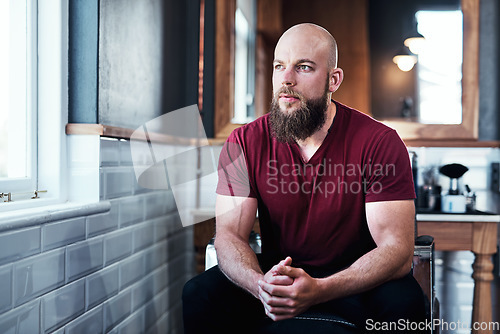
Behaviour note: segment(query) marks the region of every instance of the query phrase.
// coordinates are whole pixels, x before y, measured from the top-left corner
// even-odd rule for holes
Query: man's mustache
[[[306,100],[305,99],[305,97],[301,94],[300,93],[295,91],[289,87],[286,86],[282,87],[276,92],[274,96],[277,101],[279,99],[280,95],[285,94],[283,95],[288,95],[292,97],[300,99],[302,101]]]

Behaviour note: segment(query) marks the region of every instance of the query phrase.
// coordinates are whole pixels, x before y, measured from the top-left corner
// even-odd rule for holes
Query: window
[[[0,57],[0,193],[19,193],[25,191],[32,191],[36,189],[37,167],[36,133],[37,71],[37,47],[36,0],[0,0],[0,44],[3,48]]]
[[[462,45],[463,36],[462,31],[463,19],[461,10],[452,11],[417,11],[416,16],[419,33],[426,37],[425,46],[418,56],[418,75],[420,106],[420,122],[430,124],[462,124],[462,88],[461,84],[462,76]]]
[[[0,201],[0,212],[24,209],[40,207],[65,202],[68,197],[68,176],[65,128],[67,122],[68,80],[67,70],[68,56],[68,2],[64,0],[0,0],[0,81],[0,193],[11,193],[12,202],[6,203],[8,196],[1,196]],[[35,189],[39,191],[37,200],[27,200],[33,198]]]
[[[237,0],[237,8],[235,12],[235,31],[234,88],[234,116],[232,120],[233,123],[243,124],[255,119],[254,106],[255,84],[255,49],[256,1],[245,1]]]

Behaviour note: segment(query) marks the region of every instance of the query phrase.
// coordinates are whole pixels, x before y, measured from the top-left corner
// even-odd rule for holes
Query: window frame
[[[34,124],[36,128],[36,134],[33,138],[37,167],[34,173],[37,177],[34,189],[25,189],[33,194],[33,190],[46,191],[40,194],[38,199],[30,200],[28,195],[26,200],[0,203],[0,212],[5,212],[43,207],[66,202],[68,197],[68,170],[66,162],[67,156],[67,148],[65,130],[68,118],[68,2],[64,0],[27,0],[33,4],[35,16],[33,29],[36,29],[37,51],[35,58],[37,64],[36,79],[32,81],[32,85],[36,86],[34,102],[36,107],[36,116]]]

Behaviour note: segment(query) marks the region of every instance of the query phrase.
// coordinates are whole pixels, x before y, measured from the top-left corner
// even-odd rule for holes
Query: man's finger
[[[278,321],[288,319],[295,317],[294,316],[293,314],[284,314],[286,315],[277,314],[273,313],[266,309],[265,310],[266,315],[274,321]]]
[[[286,259],[282,260],[275,266],[276,268],[276,273],[277,273],[281,272],[284,267],[292,266],[291,265],[292,261],[291,257],[287,257]]]
[[[265,307],[268,305],[268,301],[270,300],[271,296],[270,294],[269,294],[259,286],[259,290],[258,288],[259,294],[259,298]]]
[[[303,270],[299,268],[295,268],[290,266],[279,266],[276,274],[279,275],[284,275],[288,276],[292,278],[297,278],[301,276],[302,276]]]
[[[270,270],[271,273],[277,274],[282,266],[287,266],[291,265],[291,257],[287,257],[286,259],[282,260],[277,264],[273,266]]]
[[[270,284],[279,285],[289,285],[293,284],[294,279],[286,275],[273,275],[273,276],[266,278],[265,281]]]
[[[291,312],[290,311],[290,307],[291,301],[287,298],[273,296],[269,294],[261,288],[259,286],[259,297],[261,301],[266,307],[267,308],[274,313],[278,313],[282,314]]]
[[[279,264],[277,264],[273,266],[269,271],[271,273],[276,275],[277,273],[278,275],[279,269]]]
[[[292,313],[283,314],[280,314],[274,313],[265,308],[265,311],[266,315],[274,321],[278,321],[292,318],[296,315]]]
[[[287,315],[276,315],[272,314],[273,317],[272,318],[270,317],[271,319],[275,321],[279,321],[289,319],[294,317],[294,315],[293,314]],[[269,317],[269,314],[268,315]]]
[[[289,295],[288,289],[289,285],[278,285],[270,284],[264,281],[260,280],[258,283],[261,288],[266,292],[272,296],[281,297],[288,297]]]
[[[264,307],[265,311],[268,316],[274,320],[276,319],[276,317],[286,316],[288,317],[293,316],[294,310],[287,306],[287,301],[283,298],[277,297],[273,297],[269,295],[263,290],[259,287],[259,297]]]

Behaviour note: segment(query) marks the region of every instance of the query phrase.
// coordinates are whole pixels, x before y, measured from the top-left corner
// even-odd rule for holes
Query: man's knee
[[[200,277],[196,276],[185,283],[182,293],[182,299],[183,303],[189,302],[199,298],[200,286],[198,283],[199,278]]]
[[[224,284],[225,277],[218,268],[214,267],[209,270],[202,273],[194,277],[184,284],[182,298],[183,302],[188,303],[192,302],[197,303],[207,300],[211,300],[210,294],[217,294],[219,285]]]
[[[182,296],[183,308],[184,328],[186,333],[223,333],[227,332],[236,333],[240,333],[242,327],[255,322],[256,317],[264,314],[259,300],[255,298],[231,282],[227,278],[216,266],[188,281],[184,286]],[[235,330],[228,330],[231,328],[235,328]]]
[[[376,310],[384,317],[388,317],[394,319],[409,319],[417,321],[421,321],[425,319],[426,314],[425,303],[425,296],[418,283],[410,274],[400,279],[388,282],[375,289],[373,296],[373,302],[377,305]]]
[[[182,295],[183,319],[184,317],[185,328],[187,333],[197,333],[197,322],[207,323],[214,314],[220,307],[216,304],[218,299],[213,295],[217,293],[214,289],[216,285],[212,278],[213,275],[207,274],[207,272],[203,272],[186,282],[183,288]]]

